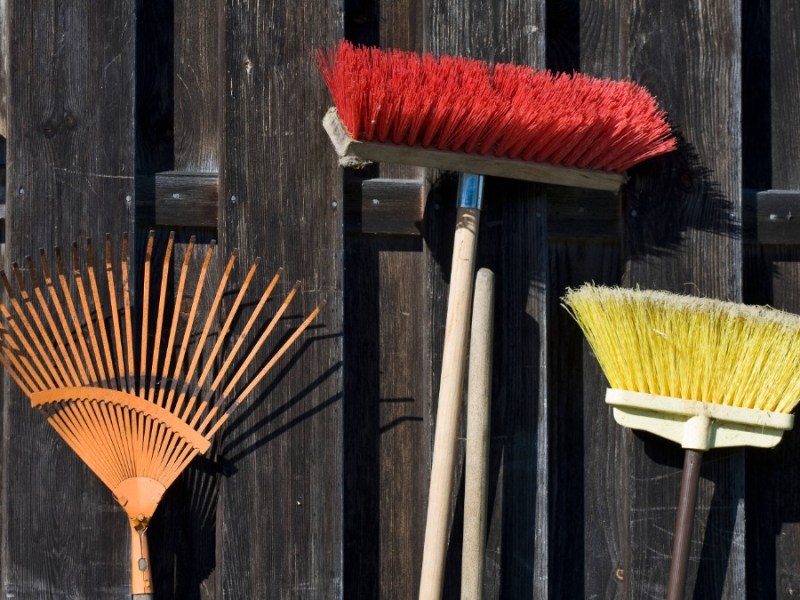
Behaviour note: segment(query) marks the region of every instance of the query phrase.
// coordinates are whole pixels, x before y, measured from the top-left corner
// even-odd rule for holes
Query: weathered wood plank
[[[8,134],[7,116],[8,102],[8,73],[9,31],[7,27],[7,0],[0,0],[0,136],[6,138]]]
[[[629,76],[647,86],[661,101],[681,135],[682,144],[677,153],[634,170],[623,212],[625,244],[625,283],[738,300],[742,297],[741,271],[742,245],[738,230],[741,220],[741,132],[723,124],[739,122],[741,89],[739,73],[741,28],[739,3],[687,3],[629,2],[624,0],[611,4],[581,3],[581,63],[581,69],[594,75],[620,77]],[[663,597],[668,567],[679,481],[680,449],[650,436],[630,437],[630,484],[626,494],[617,496],[621,512],[630,511],[630,539],[618,539],[619,547],[599,548],[585,572],[586,581],[603,576],[619,556],[629,561],[621,565],[626,583],[620,597]],[[687,594],[702,597],[740,598],[744,595],[744,473],[743,452],[715,452],[705,465],[696,515]],[[619,438],[621,448],[630,434],[619,430],[608,433]],[[598,529],[614,525],[609,523],[596,523]]]
[[[154,214],[155,224],[168,227],[188,227],[213,229],[217,228],[219,188],[217,173],[191,173],[182,171],[158,172],[155,177],[155,191]]]
[[[159,229],[159,239],[163,241],[168,230],[177,230],[172,267],[180,268],[191,235],[196,237],[195,260],[201,260],[216,232],[218,215],[219,113],[222,95],[222,76],[220,68],[219,3],[202,4],[173,0],[165,2],[141,2],[137,14],[137,194],[136,201],[137,237],[143,241],[151,228]],[[166,494],[150,532],[156,597],[213,600],[217,594],[216,549],[216,511],[219,479],[226,468],[206,458],[196,459]],[[218,249],[211,263],[208,281],[218,281],[226,257]],[[201,299],[201,308],[209,308],[213,292],[206,290]]]
[[[577,325],[558,304],[565,288],[579,286],[588,281],[610,285],[619,284],[622,269],[619,243],[591,243],[570,240],[551,243],[552,318],[548,342],[553,360],[551,364],[551,405],[553,409],[550,452],[556,465],[552,474],[550,503],[552,507],[550,549],[557,563],[551,574],[552,598],[620,597],[627,576],[623,566],[630,563],[629,546],[620,542],[629,538],[630,515],[620,497],[624,497],[629,484],[628,441],[619,435],[610,412],[603,401],[607,384]]]
[[[560,560],[552,551],[552,498],[553,456],[551,452],[553,419],[549,377],[552,366],[547,342],[551,327],[552,292],[549,275],[549,249],[547,243],[547,204],[541,189],[519,182],[497,179],[487,185],[479,263],[495,271],[497,286],[494,371],[491,416],[492,427],[491,446],[492,463],[489,526],[484,586],[487,597],[542,598],[552,595],[552,577]]]
[[[800,190],[767,190],[756,193],[756,241],[761,244],[800,244]]]
[[[200,5],[190,0],[174,0],[173,31],[173,55],[174,73],[172,82],[174,113],[174,169],[178,171],[205,173],[216,173],[219,168],[220,105],[222,100],[221,54],[219,28],[221,15],[219,5]]]
[[[254,394],[254,408],[242,412],[228,427],[220,450],[235,472],[221,481],[218,514],[219,598],[342,597],[342,305],[341,178],[318,118],[326,103],[324,87],[314,67],[311,48],[332,45],[342,32],[341,16],[336,5],[308,1],[289,4],[270,1],[243,2],[234,0],[224,3],[222,24],[224,89],[222,119],[220,247],[225,251],[238,246],[243,258],[261,255],[271,277],[273,267],[284,265],[287,279],[277,293],[286,294],[293,278],[303,281],[303,290],[281,327],[282,333],[326,297],[328,302],[316,327],[305,335],[291,355],[282,360],[273,377]],[[268,278],[262,273],[255,286],[264,286]]]
[[[435,257],[441,244],[452,244],[452,237],[442,241],[438,225],[452,215],[447,209],[434,210],[440,199],[436,172],[418,167],[384,163],[366,169],[378,181],[405,180],[407,186],[421,182],[422,202],[408,194],[404,208],[396,201],[391,204],[400,211],[389,214],[360,189],[358,207],[361,224],[374,231],[420,233],[421,239],[374,236],[347,237],[345,259],[346,287],[345,302],[345,389],[348,400],[345,409],[345,597],[413,598],[418,594],[432,438],[431,417],[436,389],[433,364],[442,344],[444,286]],[[425,11],[422,0],[401,0],[391,3],[366,1],[347,2],[345,16],[347,39],[419,51],[423,49]]]
[[[777,447],[770,451],[749,450],[747,456],[748,471],[747,502],[751,508],[747,518],[748,597],[764,597],[789,598],[800,583],[797,566],[800,562],[800,554],[796,548],[799,535],[797,504],[792,500],[800,493],[800,472],[797,467],[796,455],[800,450],[800,439],[795,432],[788,432]],[[747,255],[746,272],[747,292],[746,301],[750,303],[766,304],[800,314],[800,253],[796,247],[782,246],[752,247]]]
[[[550,526],[549,397],[545,374],[548,361],[545,343],[548,324],[548,252],[546,236],[547,208],[540,188],[515,181],[494,179],[487,182],[477,266],[489,266],[496,274],[496,308],[494,382],[492,415],[490,514],[484,589],[487,597],[544,598],[550,595],[550,574],[553,564],[549,548]],[[491,62],[513,62],[543,67],[545,42],[544,2],[507,1],[490,3],[468,1],[458,2],[431,2],[426,47],[435,54],[461,54]],[[456,597],[459,577],[458,557],[448,565],[447,597]],[[449,554],[459,553],[460,533],[457,511]]]
[[[99,241],[108,230],[116,235],[128,231],[134,195],[134,107],[135,3],[49,2],[36,3],[12,2],[8,4],[9,57],[8,158],[8,217],[7,256],[12,260],[89,236]],[[69,449],[15,389],[5,389],[2,482],[3,503],[2,582],[4,595],[18,597],[124,597],[129,594],[129,551],[126,518],[102,484]]]
[[[789,432],[773,452],[748,452],[747,506],[748,592],[753,597],[789,598],[800,585],[798,574],[800,530],[797,505],[793,500],[800,492],[800,475],[796,459],[800,446],[797,432]],[[783,0],[762,7],[762,19],[767,21],[760,27],[762,45],[769,45],[769,59],[761,57],[767,71],[773,74],[766,82],[762,72],[757,81],[769,86],[759,107],[762,117],[771,127],[760,129],[760,147],[768,149],[772,188],[797,192],[800,188],[800,170],[797,163],[798,142],[794,133],[800,125],[800,113],[796,102],[800,87],[800,70],[794,58],[800,49],[797,32],[800,27],[800,11],[795,3]],[[800,314],[800,253],[797,246],[780,246],[752,248],[747,257],[746,288],[748,302],[768,304]]]

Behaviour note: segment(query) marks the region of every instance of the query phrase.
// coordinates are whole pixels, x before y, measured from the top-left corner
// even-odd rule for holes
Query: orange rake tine
[[[246,293],[255,275],[259,260],[257,258],[248,272],[223,324],[213,348],[207,359],[205,367],[195,383],[195,388],[189,401],[186,406],[186,410],[181,418],[187,422],[196,401],[207,378],[227,337],[234,320],[239,313],[239,309]],[[238,352],[240,346],[246,337],[252,325],[279,279],[280,271],[274,276],[247,323],[244,327],[229,354],[234,355]],[[210,326],[215,315],[219,303],[215,302],[208,314],[206,327],[203,331],[203,336],[196,350],[191,369],[181,392],[181,401],[189,388],[189,385],[200,357],[200,351],[204,345]],[[221,284],[217,291],[217,296],[221,299],[224,288]],[[174,411],[178,412],[180,405],[180,400]]]
[[[183,366],[190,344],[190,340],[202,295],[207,274],[215,243],[212,241],[207,251],[201,267],[195,287],[191,306],[185,327],[184,334],[181,344],[178,359],[176,363],[172,379],[172,383],[166,404],[167,409],[175,413],[179,415],[180,401],[173,411],[171,407],[179,382],[179,375]],[[209,358],[209,363],[213,360]]]
[[[82,310],[91,345],[92,354],[97,371],[98,382],[105,387],[110,387],[110,381],[107,381],[106,372],[92,318],[92,314],[83,281],[83,277],[80,271],[80,263],[77,243],[73,243],[72,248],[72,268],[73,278],[78,293],[78,297]]]
[[[117,290],[113,270],[111,240],[110,235],[107,233],[105,244],[105,260],[106,280],[108,288],[110,310],[112,321],[112,331],[113,343],[116,359],[116,370],[120,379],[119,383],[121,388],[124,384],[125,391],[129,390],[124,358],[123,351],[123,342],[117,298]]]
[[[5,288],[15,314],[25,328],[25,333],[19,328],[13,315],[4,304],[0,304],[0,310],[10,329],[38,370],[46,386],[55,386],[59,380],[58,373],[42,351],[42,345],[22,312],[21,307],[15,297],[9,281],[4,271],[0,271],[0,279]]]
[[[127,389],[133,393],[135,389],[134,373],[135,373],[132,317],[131,310],[132,301],[129,281],[128,248],[128,236],[125,232],[122,239],[121,256],[120,264],[122,283],[122,291],[125,327],[126,349],[126,355],[127,359],[125,371],[127,384]]]
[[[162,268],[158,307],[156,318],[156,324],[153,351],[151,362],[148,398],[151,402],[154,400],[158,365],[160,356],[160,348],[163,323],[166,300],[166,290],[170,269],[171,259],[175,236],[174,232],[170,232]]]
[[[46,338],[51,346],[50,335],[55,341],[52,352],[62,365],[66,367],[69,372],[68,380],[77,385],[80,379],[72,357],[68,351],[52,313],[47,303],[39,284],[32,258],[27,255],[26,262],[34,296],[36,297],[39,308],[44,315],[50,333],[48,337],[41,327],[40,330]],[[14,270],[21,288],[23,284],[21,273],[18,268]],[[37,315],[32,301],[28,301],[28,308],[32,315]]]
[[[146,378],[144,370],[147,363],[148,355],[149,310],[151,278],[151,267],[155,236],[155,231],[150,231],[146,247],[144,263],[143,267],[142,312],[140,325],[141,331],[140,341],[141,349],[139,368],[140,373],[139,378],[138,394],[143,397],[145,393]]]
[[[157,400],[157,404],[161,405],[166,391],[166,382],[169,376],[171,362],[180,313],[184,290],[195,243],[195,237],[191,236],[188,246],[186,250],[179,277],[178,287],[175,296],[176,296],[166,349],[162,369],[161,379],[163,383],[160,387]]]
[[[77,339],[81,350],[81,355],[91,381],[97,381],[98,377],[94,367],[92,358],[82,330],[81,322],[70,292],[69,284],[66,278],[66,272],[60,250],[57,246],[55,252],[59,283],[74,329],[71,336],[67,335],[72,339]]]
[[[78,370],[80,382],[84,385],[88,384],[89,380],[86,369],[83,363],[80,351],[77,346],[64,310],[61,300],[58,295],[56,287],[50,273],[47,257],[43,249],[40,249],[40,270],[52,304],[56,311],[64,336],[69,347],[69,351],[71,358]]]
[[[100,299],[99,290],[95,273],[93,247],[90,239],[87,238],[86,243],[87,257],[87,272],[93,304],[95,311],[97,324],[103,348],[111,387],[115,387],[114,382],[117,377],[106,327],[102,303]]]

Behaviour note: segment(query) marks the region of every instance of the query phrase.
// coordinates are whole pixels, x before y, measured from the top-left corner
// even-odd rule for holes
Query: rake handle
[[[688,561],[701,465],[703,457],[703,450],[686,449],[684,459],[679,500],[673,541],[672,554],[667,590],[666,600],[681,600],[684,594]]]
[[[419,600],[439,600],[442,591],[451,511],[451,501],[455,470],[468,337],[480,213],[480,202],[473,208],[466,207],[464,200],[471,188],[478,197],[482,191],[483,179],[477,176],[463,174],[459,183],[459,202],[451,272],[442,366],[436,420],[419,595]]]
[[[133,521],[130,521],[131,533],[131,596],[132,600],[153,600],[153,596],[151,564],[146,532],[146,527],[142,527]]]

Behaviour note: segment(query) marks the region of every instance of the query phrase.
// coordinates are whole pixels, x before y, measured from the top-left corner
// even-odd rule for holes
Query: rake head
[[[128,259],[128,239],[123,235],[118,263],[113,260],[112,239],[106,236],[103,264],[97,269],[91,242],[87,241],[84,262],[77,244],[72,245],[69,269],[59,249],[55,250],[56,273],[51,275],[50,260],[41,250],[38,273],[32,258],[25,259],[28,282],[18,264],[12,266],[14,286],[5,272],[0,272],[7,299],[0,306],[0,363],[63,439],[112,492],[129,517],[132,533],[132,592],[144,599],[152,592],[145,531],[164,493],[195,457],[209,450],[213,436],[317,316],[323,305],[315,308],[252,375],[249,370],[298,291],[297,282],[265,325],[260,317],[280,278],[280,269],[266,286],[235,340],[228,336],[255,275],[258,261],[248,269],[238,289],[227,289],[237,254],[230,256],[216,286],[207,282],[214,246],[213,241],[198,264],[192,237],[179,270],[171,274],[175,234],[169,235],[158,275],[153,257],[155,236],[151,231],[147,244],[142,272],[140,311],[135,310]],[[167,290],[172,274],[177,298],[192,297],[188,303],[172,302]],[[224,315],[221,308],[223,296],[235,293],[235,299]],[[211,304],[200,302],[206,291],[214,293]]]

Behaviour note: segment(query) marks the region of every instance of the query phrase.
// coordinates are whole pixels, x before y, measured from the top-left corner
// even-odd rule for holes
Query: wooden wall
[[[800,189],[797,36],[800,12],[792,0],[494,0],[315,1],[231,0],[200,4],[186,0],[94,2],[0,0],[3,29],[0,117],[7,143],[5,267],[40,248],[128,231],[135,265],[147,230],[177,230],[179,256],[193,234],[202,248],[217,238],[221,257],[238,248],[244,262],[263,256],[261,284],[281,265],[288,281],[303,280],[302,300],[283,321],[287,329],[324,297],[328,302],[320,321],[230,425],[209,456],[199,460],[165,497],[150,531],[157,598],[414,598],[418,585],[454,217],[455,177],[431,169],[378,165],[361,172],[340,170],[319,121],[330,101],[313,66],[312,49],[333,45],[342,35],[358,42],[534,65],[642,82],[660,99],[681,142],[676,153],[638,166],[620,196],[492,179],[487,184],[478,262],[498,275],[485,598],[663,598],[682,455],[668,442],[619,428],[603,402],[604,376],[558,300],[566,288],[588,281],[649,287],[776,306],[800,313],[799,194],[762,192]],[[122,598],[128,594],[128,543],[124,517],[109,493],[30,408],[9,382],[3,394],[0,495],[0,585],[8,598]],[[789,433],[777,451],[715,451],[703,467],[686,597],[699,599],[790,598],[800,586],[797,436]],[[458,598],[463,504],[458,479],[444,597]]]

